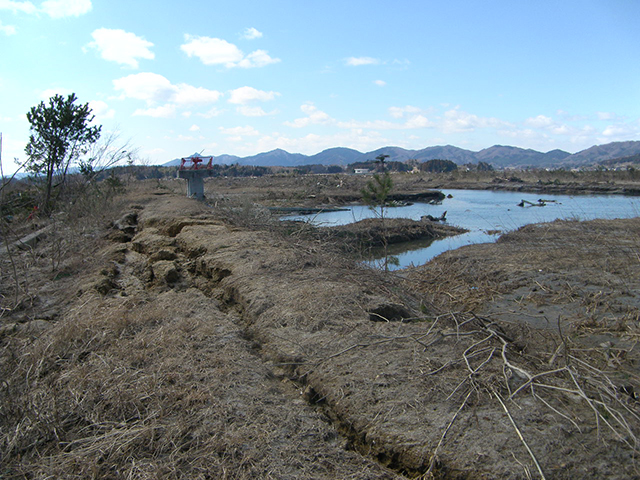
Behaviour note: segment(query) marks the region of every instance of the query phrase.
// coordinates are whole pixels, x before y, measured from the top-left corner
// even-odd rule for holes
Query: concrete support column
[[[199,199],[200,200],[204,198],[204,178],[212,176],[213,171],[206,169],[199,170],[178,170],[178,178],[187,179],[187,196],[193,198]]]
[[[192,197],[199,199],[204,199],[204,185],[203,178],[197,176],[192,178],[188,179],[187,190],[187,196]]]

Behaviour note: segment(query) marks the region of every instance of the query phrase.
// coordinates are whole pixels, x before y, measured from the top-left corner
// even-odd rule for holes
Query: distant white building
[[[370,170],[366,168],[355,168],[354,171],[355,174],[366,174],[370,173]]]

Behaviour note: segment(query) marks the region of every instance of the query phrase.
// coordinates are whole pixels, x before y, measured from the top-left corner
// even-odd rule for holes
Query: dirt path
[[[111,235],[116,241],[99,252],[102,267],[77,282],[77,297],[56,323],[35,336],[8,332],[3,338],[3,365],[17,367],[13,374],[5,371],[3,446],[9,479],[31,472],[37,475],[157,478],[415,478],[422,475],[451,478],[631,478],[638,475],[634,458],[640,411],[632,393],[622,389],[636,386],[635,352],[615,343],[607,349],[610,365],[599,347],[586,353],[577,336],[515,322],[522,314],[514,303],[523,285],[538,282],[547,303],[555,308],[566,293],[557,289],[567,277],[559,254],[533,262],[533,251],[548,250],[549,242],[530,246],[527,256],[515,236],[496,245],[522,256],[510,258],[467,249],[402,276],[384,275],[355,265],[325,245],[264,230],[249,230],[222,222],[201,204],[166,194],[129,211],[132,236]],[[638,243],[630,243],[621,264],[612,255],[586,272],[595,279],[603,267],[627,289],[625,298],[635,298]],[[634,338],[636,303],[621,299],[630,307],[624,312],[597,310],[594,322],[626,317],[629,328],[615,337],[625,341]],[[585,236],[596,235],[601,246],[610,227],[593,230],[585,223]],[[534,266],[543,266],[553,278],[528,277]],[[613,222],[626,232],[636,235],[635,226]],[[519,303],[525,310],[537,291]],[[499,316],[506,306],[514,311],[509,318]],[[515,271],[527,278],[518,283]],[[9,409],[8,398],[19,399]]]

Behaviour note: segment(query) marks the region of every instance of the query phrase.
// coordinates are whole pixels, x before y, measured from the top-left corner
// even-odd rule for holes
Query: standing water
[[[640,197],[634,197],[615,195],[581,195],[577,196],[511,192],[500,192],[480,190],[441,190],[446,195],[452,198],[446,198],[439,204],[416,203],[410,206],[387,209],[386,216],[408,218],[419,220],[424,214],[439,217],[446,211],[447,224],[468,229],[468,233],[429,242],[415,242],[405,245],[402,252],[391,252],[399,261],[397,268],[403,268],[413,265],[421,265],[443,252],[471,244],[495,242],[500,234],[534,223],[548,222],[558,219],[573,219],[578,220],[628,218],[640,215]],[[318,226],[344,225],[374,216],[370,208],[363,206],[354,206],[345,211],[331,212],[312,215],[291,216],[286,219],[307,221]],[[522,200],[537,204],[540,199],[545,200],[545,206],[518,206]]]

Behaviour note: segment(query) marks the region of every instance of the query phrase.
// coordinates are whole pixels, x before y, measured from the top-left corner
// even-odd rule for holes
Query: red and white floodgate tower
[[[180,168],[179,166],[177,177],[187,179],[187,196],[199,199],[204,199],[204,178],[210,177],[214,175],[213,164],[213,156],[204,157],[197,154],[190,155],[192,156],[182,158]]]

